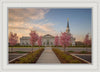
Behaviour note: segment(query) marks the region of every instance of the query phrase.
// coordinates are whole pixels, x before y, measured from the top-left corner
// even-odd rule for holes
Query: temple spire
[[[70,32],[69,25],[69,18],[67,18],[67,27],[66,32],[69,33]]]
[[[69,18],[67,18],[67,26],[69,29]]]

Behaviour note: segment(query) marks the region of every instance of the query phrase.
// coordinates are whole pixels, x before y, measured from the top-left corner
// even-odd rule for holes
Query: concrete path
[[[56,62],[56,64],[60,63],[60,62],[55,54],[52,50],[51,47],[49,47],[45,48],[45,49],[38,60],[37,61],[36,63],[41,64],[39,63],[48,64],[55,64]]]

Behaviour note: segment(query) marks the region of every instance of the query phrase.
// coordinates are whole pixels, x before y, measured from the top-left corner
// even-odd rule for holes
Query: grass
[[[36,63],[36,62],[43,51],[45,49],[42,48],[40,49],[39,49],[35,51],[32,53],[32,52],[23,57],[20,58],[10,63]]]
[[[80,48],[91,48],[91,46],[68,46],[68,48],[77,48],[75,47]],[[55,47],[56,49],[56,46],[53,46],[51,47]],[[63,47],[61,46],[57,46],[58,47]]]
[[[62,64],[63,63],[85,63],[80,60],[68,54],[66,54],[62,51],[56,48],[54,48],[52,49]]]
[[[28,52],[20,51],[16,51],[16,53],[26,53]]]
[[[27,53],[29,52],[21,51],[17,51],[13,52],[8,52],[11,53]]]

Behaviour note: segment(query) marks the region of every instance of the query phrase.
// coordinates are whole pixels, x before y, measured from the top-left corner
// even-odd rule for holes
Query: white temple
[[[54,41],[55,37],[49,34],[45,34],[47,35],[42,36],[42,46],[54,46]],[[30,37],[25,37],[24,35],[21,39],[20,37],[20,45],[25,46],[30,46]],[[71,42],[72,46],[75,46],[75,39],[72,35],[70,32],[69,25],[69,18],[67,18],[67,24],[66,33],[67,33],[71,34]],[[37,43],[36,44],[37,46]]]

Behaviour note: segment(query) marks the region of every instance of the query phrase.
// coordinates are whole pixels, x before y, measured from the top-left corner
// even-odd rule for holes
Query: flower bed
[[[10,63],[36,63],[36,62],[40,56],[44,49],[42,48],[40,49],[39,49],[35,51],[32,53],[32,52],[23,57],[20,58]]]
[[[69,54],[66,54],[62,51],[56,48],[54,48],[52,49],[62,64],[63,63],[86,63],[74,57]]]

